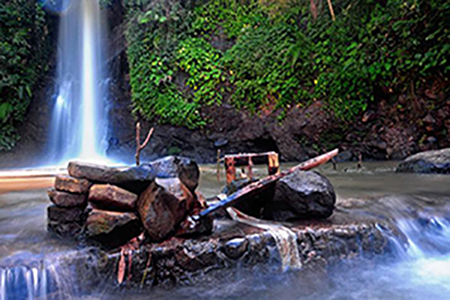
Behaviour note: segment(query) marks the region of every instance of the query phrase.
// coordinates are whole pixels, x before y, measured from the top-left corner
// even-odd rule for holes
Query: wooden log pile
[[[61,236],[84,237],[97,241],[108,247],[116,247],[124,244],[144,232],[149,242],[159,242],[177,233],[180,223],[189,215],[197,213],[203,209],[205,204],[195,190],[198,185],[199,171],[197,164],[189,159],[180,157],[169,157],[123,170],[109,167],[79,162],[70,162],[68,166],[69,176],[56,176],[54,188],[48,191],[49,198],[53,204],[48,209],[48,226],[49,230]],[[202,226],[198,228],[205,232],[212,231],[212,220],[205,219]]]

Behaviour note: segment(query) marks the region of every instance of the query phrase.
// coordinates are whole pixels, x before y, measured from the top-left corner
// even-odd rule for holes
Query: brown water
[[[238,277],[224,280],[223,284],[201,287],[179,288],[169,291],[156,289],[144,292],[136,291],[111,292],[105,288],[100,288],[95,294],[85,295],[78,287],[70,286],[66,292],[75,298],[92,299],[120,299],[124,298],[149,299],[201,298],[234,299],[441,299],[449,299],[450,282],[450,176],[432,175],[398,174],[394,173],[395,162],[380,163],[365,163],[363,170],[357,170],[355,164],[340,164],[336,172],[329,164],[317,170],[327,176],[334,186],[338,196],[338,209],[354,214],[367,215],[393,220],[408,239],[409,250],[392,258],[381,257],[379,261],[345,262],[328,270],[326,274],[309,270],[282,274],[246,274],[244,270]],[[53,263],[53,258],[61,254],[68,255],[76,248],[75,244],[50,235],[46,230],[46,208],[49,204],[45,190],[53,184],[50,178],[35,178],[33,179],[0,181],[0,299],[22,299],[45,298],[46,291],[52,290],[48,287],[49,269],[42,273],[41,263],[52,267],[53,275],[69,271]],[[207,198],[216,194],[223,188],[225,175],[221,173],[221,181],[217,181],[215,166],[202,166],[200,190]],[[12,293],[7,287],[15,284],[25,290]],[[267,172],[264,168],[257,168],[254,173],[262,176]]]

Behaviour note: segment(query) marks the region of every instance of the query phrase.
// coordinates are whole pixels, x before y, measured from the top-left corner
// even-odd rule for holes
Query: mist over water
[[[5,192],[0,195],[0,288],[7,296],[0,299],[15,299],[16,294],[25,299],[46,299],[41,296],[43,291],[47,291],[47,299],[114,299],[309,299],[449,299],[450,285],[450,177],[435,175],[396,174],[388,163],[365,163],[366,170],[354,171],[351,164],[338,165],[338,171],[333,171],[329,165],[318,169],[330,179],[338,195],[338,206],[336,214],[381,219],[394,225],[401,234],[397,236],[388,230],[379,229],[392,241],[392,253],[368,257],[362,253],[359,257],[322,268],[315,268],[305,265],[299,270],[280,271],[280,265],[255,267],[251,269],[237,267],[233,275],[225,272],[221,281],[188,287],[175,286],[171,289],[149,288],[142,290],[115,287],[117,274],[113,267],[110,275],[98,278],[90,271],[77,272],[72,262],[86,254],[73,243],[49,236],[46,232],[46,208],[49,204],[44,190]],[[216,181],[215,166],[202,167],[200,191],[203,195],[217,195],[224,183]],[[85,277],[92,274],[102,283],[89,286],[90,279],[81,283]],[[255,168],[255,175],[265,174],[266,170]],[[81,266],[85,266],[85,260],[81,260]]]
[[[64,9],[60,14],[58,49],[57,82],[57,94],[55,98],[50,131],[50,137],[48,157],[48,165],[56,165],[72,159],[95,160],[104,160],[104,153],[106,148],[103,141],[105,139],[107,125],[106,108],[105,74],[103,52],[103,20],[98,1],[94,0],[61,0],[61,5]]]

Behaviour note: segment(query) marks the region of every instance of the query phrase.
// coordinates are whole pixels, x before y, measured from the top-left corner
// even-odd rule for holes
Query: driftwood
[[[141,145],[140,136],[140,132],[141,126],[140,128],[140,123],[139,121],[136,125],[136,151],[135,158],[137,167],[140,163],[140,153],[147,145],[153,133],[154,129],[153,127],[149,130],[148,134],[144,142]]]
[[[227,197],[221,201],[214,204],[196,215],[189,217],[187,221],[183,226],[191,226],[201,218],[206,216],[221,208],[226,208],[247,197],[257,194],[278,180],[298,170],[309,170],[327,162],[338,154],[338,149],[326,153],[295,166],[290,169],[278,174],[270,175],[244,187]]]

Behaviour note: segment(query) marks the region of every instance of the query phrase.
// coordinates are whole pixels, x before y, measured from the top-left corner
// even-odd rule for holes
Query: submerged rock
[[[70,176],[58,175],[55,179],[54,185],[55,189],[59,191],[63,191],[73,193],[80,193],[78,194],[86,193],[88,192],[91,185],[91,184],[88,180],[71,177]]]
[[[407,158],[397,167],[396,172],[415,173],[429,173],[446,174],[450,174],[450,148],[445,148],[447,149],[428,151],[418,153]]]
[[[113,185],[107,184],[96,184],[91,187],[89,193],[89,197],[88,199],[95,207],[112,210],[118,210],[131,211],[135,209],[136,204],[138,197],[137,195],[128,191]]]
[[[105,245],[112,246],[112,247],[122,245],[131,239],[137,236],[141,233],[141,224],[138,217],[135,213],[127,212],[113,212],[104,210],[94,209],[88,214],[86,222],[86,235],[100,242]]]
[[[163,187],[155,182],[152,182],[148,188],[140,195],[137,206],[138,211],[144,226],[149,236],[152,241],[161,241],[171,233],[172,233],[180,222],[186,217],[190,203],[194,203],[194,197],[190,191],[179,181],[175,190],[175,184],[173,183],[172,190],[173,194],[168,191]]]
[[[86,194],[75,194],[51,189],[47,191],[47,193],[51,201],[56,205],[60,207],[65,207],[67,208],[81,206],[85,206],[87,202],[87,198]]]
[[[277,183],[273,200],[265,209],[265,216],[278,221],[285,221],[289,219],[327,218],[332,214],[336,200],[336,196],[333,187],[327,178],[315,172],[309,171],[301,171],[299,170],[281,179]]]

